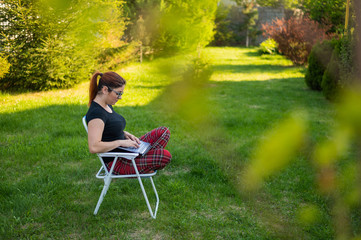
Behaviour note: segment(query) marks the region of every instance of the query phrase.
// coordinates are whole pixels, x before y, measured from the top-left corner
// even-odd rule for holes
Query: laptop
[[[135,153],[137,153],[141,155],[145,155],[149,150],[151,148],[151,144],[143,141],[140,141],[140,143],[139,148],[131,147],[122,147],[120,146],[116,149],[120,149],[124,151]]]
[[[129,147],[122,147],[120,146],[116,149],[118,149],[129,152],[136,153],[137,153],[143,156],[144,155],[149,151],[152,146],[150,143],[146,142],[140,140],[140,144],[139,148]],[[160,138],[158,140],[162,138],[166,133],[168,131],[164,131],[164,132]],[[168,128],[165,129],[168,130]],[[154,145],[156,143],[155,141]]]

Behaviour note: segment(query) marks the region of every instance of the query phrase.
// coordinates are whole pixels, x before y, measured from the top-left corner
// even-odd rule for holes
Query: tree
[[[303,12],[309,15],[311,19],[316,21],[325,26],[330,26],[330,32],[336,32],[338,31],[343,32],[343,28],[345,23],[345,19],[346,5],[347,4],[346,0],[334,0],[322,1],[306,0],[302,0],[301,8]]]
[[[275,7],[273,8],[283,7],[287,9],[293,9],[299,6],[300,2],[300,0],[257,0],[257,4],[260,6],[265,7]]]
[[[163,1],[161,0],[130,0],[124,2],[124,8],[123,12],[124,16],[127,20],[126,23],[127,27],[124,33],[124,39],[129,42],[136,38],[138,29],[137,23],[141,15],[144,20],[145,34],[149,37],[154,28],[158,21],[156,16],[154,16],[154,12],[158,13],[162,7]]]
[[[169,53],[175,53],[181,51],[193,51],[197,49],[200,49],[208,44],[212,40],[214,32],[214,22],[217,5],[218,0],[191,0],[187,1],[179,0],[163,0],[160,10],[158,29],[155,29],[152,45],[156,52]]]
[[[258,12],[256,7],[255,6],[256,3],[255,0],[236,0],[237,4],[241,6],[242,13],[245,15],[244,23],[241,27],[240,31],[246,30],[246,47],[249,47],[250,37],[254,37],[256,36],[258,31],[256,27],[256,21],[258,18]]]
[[[144,21],[141,14],[138,20],[137,19],[136,30],[136,40],[139,41],[140,45],[140,62],[144,61],[143,60],[143,45],[146,40],[146,33],[144,23]]]
[[[210,42],[211,45],[220,46],[233,45],[231,44],[235,42],[235,34],[233,30],[230,25],[232,21],[229,17],[231,7],[226,5],[222,2],[220,2],[217,8],[215,19],[215,32],[214,37],[211,43]]]
[[[129,19],[125,33],[125,41],[139,40],[139,28],[140,24],[138,21],[141,15],[143,20],[142,25],[144,30],[143,35],[142,47],[150,48],[152,53],[159,54],[174,54],[180,51],[186,51],[199,49],[206,45],[212,40],[213,34],[215,14],[217,7],[217,0],[191,0],[187,1],[181,0],[133,0],[125,2],[125,16]]]
[[[88,77],[90,72],[94,70],[96,63],[96,56],[104,49],[119,44],[124,25],[120,15],[120,2],[108,0],[51,0],[41,0],[37,1],[27,0],[4,0],[0,7],[0,21],[1,25],[0,40],[0,47],[11,65],[9,73],[0,82],[0,89],[22,89],[41,90],[55,88],[68,87],[81,80]]]

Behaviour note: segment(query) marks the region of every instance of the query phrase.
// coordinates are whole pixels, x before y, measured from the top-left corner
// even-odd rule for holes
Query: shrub
[[[274,39],[278,44],[278,48],[279,52],[283,54],[295,64],[300,65],[306,64],[308,56],[311,51],[312,47],[316,42],[324,40],[330,38],[326,34],[327,29],[321,28],[319,24],[313,21],[307,17],[300,17],[292,16],[289,20],[282,19],[278,19],[274,20],[270,23],[262,24],[262,28],[264,36]]]
[[[355,39],[357,39],[356,36],[349,34],[351,35],[346,35],[342,38],[339,41],[339,51],[340,71],[341,79],[340,79],[342,87],[346,87],[351,86],[355,84],[357,80],[357,76],[359,76],[359,70],[361,70],[357,68],[357,56],[356,43]]]
[[[329,62],[331,58],[333,49],[335,44],[334,42],[326,40],[321,43],[316,43],[318,44],[314,45],[309,56],[308,61],[308,67],[305,76],[305,81],[308,87],[313,90],[318,90],[318,91],[322,89],[321,86],[323,76]]]
[[[259,51],[263,54],[273,54],[277,53],[278,49],[278,45],[276,41],[274,39],[268,38],[267,40],[263,41],[260,45],[260,49]]]
[[[322,78],[322,84],[321,82],[322,91],[324,95],[327,99],[332,101],[337,99],[338,97],[341,86],[340,81],[340,70],[339,53],[339,49],[337,46],[333,51],[331,59],[326,69]]]
[[[352,87],[356,83],[359,70],[356,66],[356,37],[352,35],[347,35],[339,39],[334,42],[334,48],[331,59],[325,71],[323,76],[321,85],[324,96],[329,100],[333,101],[337,101],[339,93],[345,89]]]
[[[3,58],[0,54],[0,79],[4,77],[9,71],[10,65],[6,58]]]

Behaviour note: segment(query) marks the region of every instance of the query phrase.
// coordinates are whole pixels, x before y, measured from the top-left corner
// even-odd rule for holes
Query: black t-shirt
[[[124,134],[124,130],[126,125],[126,121],[123,116],[122,116],[114,111],[111,105],[108,106],[112,109],[112,114],[107,111],[97,103],[93,101],[86,115],[87,124],[88,123],[94,119],[101,119],[104,123],[104,129],[102,137],[102,141],[107,142],[113,141],[116,140],[123,140],[125,139]]]
[[[94,119],[101,119],[104,123],[104,130],[102,136],[102,141],[107,142],[118,140],[125,140],[124,134],[124,130],[126,125],[126,121],[124,117],[114,111],[111,105],[108,106],[112,109],[112,114],[107,111],[97,103],[93,101],[90,106],[86,115],[86,119],[87,123]],[[109,163],[115,159],[111,157],[103,157],[104,163]],[[120,150],[113,149],[112,151],[118,152]]]

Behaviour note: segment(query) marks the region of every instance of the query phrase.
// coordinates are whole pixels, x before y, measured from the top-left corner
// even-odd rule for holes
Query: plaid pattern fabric
[[[145,173],[156,170],[162,169],[170,162],[172,157],[168,150],[164,150],[169,140],[170,136],[170,132],[168,128],[164,127],[159,127],[149,132],[141,137],[140,140],[151,143],[152,147],[145,156],[138,156],[135,160],[139,173]],[[112,173],[121,175],[128,174],[135,174],[135,171],[131,161],[126,159],[120,158],[117,162]],[[113,161],[107,164],[108,169],[110,169],[113,163]]]

